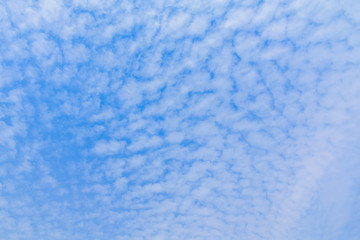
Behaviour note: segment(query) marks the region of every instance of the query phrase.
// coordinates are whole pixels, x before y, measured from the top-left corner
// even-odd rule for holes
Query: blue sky
[[[360,240],[360,2],[353,0],[299,0],[279,1],[185,0],[181,1],[93,0],[0,0],[0,238],[8,240],[86,239],[103,240],[177,239],[302,240]]]

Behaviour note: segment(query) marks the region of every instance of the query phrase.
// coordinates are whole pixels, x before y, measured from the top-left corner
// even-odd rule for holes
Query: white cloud
[[[0,235],[8,239],[206,239],[358,239],[359,206],[357,149],[360,133],[358,124],[360,120],[359,39],[356,11],[359,4],[353,1],[277,1],[256,3],[251,1],[147,1],[16,1],[0,3],[0,218]]]
[[[123,148],[124,148],[125,144],[124,142],[120,142],[112,140],[110,141],[101,141],[96,143],[92,150],[95,153],[99,155],[111,155],[119,153]]]

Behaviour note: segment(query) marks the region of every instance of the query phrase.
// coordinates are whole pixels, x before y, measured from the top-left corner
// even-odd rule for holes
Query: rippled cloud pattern
[[[231,240],[360,240],[360,2],[356,0],[264,0],[260,1],[244,0],[147,0],[106,0],[1,0],[0,5],[0,239],[9,240],[109,240],[162,240]]]

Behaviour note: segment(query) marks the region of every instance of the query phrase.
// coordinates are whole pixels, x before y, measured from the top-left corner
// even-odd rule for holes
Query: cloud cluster
[[[201,1],[144,1],[50,0],[31,1],[15,0],[0,3],[0,235],[7,239],[286,239],[359,239],[360,205],[359,179],[360,165],[358,148],[360,141],[360,32],[359,3],[351,0],[310,1],[306,0],[242,1],[219,0]]]

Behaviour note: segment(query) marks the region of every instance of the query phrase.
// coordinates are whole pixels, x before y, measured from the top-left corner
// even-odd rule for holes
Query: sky
[[[184,240],[360,240],[360,1],[354,0],[237,0],[121,0],[0,0],[0,239],[13,240]]]

